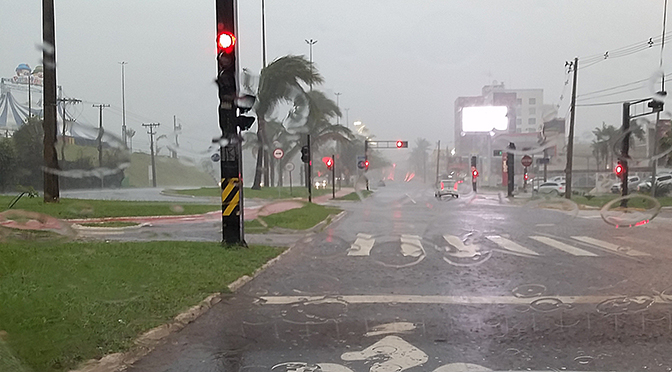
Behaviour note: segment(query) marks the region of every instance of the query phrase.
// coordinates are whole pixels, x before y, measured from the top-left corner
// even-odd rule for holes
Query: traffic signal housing
[[[301,161],[304,163],[309,163],[310,161],[310,150],[308,146],[306,145],[301,148]]]
[[[399,140],[397,141],[396,142],[396,147],[399,148],[408,148],[408,141],[403,141]]]
[[[617,176],[618,178],[622,179],[625,172],[625,167],[623,163],[619,161],[615,167],[614,168],[614,172]]]
[[[368,170],[369,166],[369,161],[367,160],[366,159],[364,163],[365,166],[365,170]]]
[[[658,112],[663,111],[664,103],[662,100],[657,99],[653,98],[648,102],[647,106],[652,109],[653,112]],[[660,91],[656,93],[658,94],[657,95],[661,97],[666,97],[667,93],[664,91]]]
[[[325,157],[324,156],[323,161],[327,167],[328,170],[332,170],[333,169],[334,161],[331,157]]]
[[[477,169],[476,168],[472,168],[472,178],[476,179],[479,175],[479,173]]]

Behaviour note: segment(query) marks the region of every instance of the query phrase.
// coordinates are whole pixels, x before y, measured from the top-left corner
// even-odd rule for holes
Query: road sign
[[[548,164],[550,163],[550,159],[548,158],[537,158],[536,160],[537,164]]]
[[[528,167],[532,165],[533,161],[531,157],[528,155],[526,155],[522,157],[521,162],[524,167]]]
[[[211,156],[211,160],[214,162],[219,162],[220,160],[220,154],[218,153],[213,153]]]
[[[281,159],[284,155],[284,151],[282,149],[278,148],[276,148],[273,153],[274,158],[279,159]]]
[[[292,163],[288,163],[285,165],[285,169],[290,172],[294,170],[295,168],[294,164]]]
[[[360,169],[365,169],[366,167],[366,156],[357,156],[357,167]]]

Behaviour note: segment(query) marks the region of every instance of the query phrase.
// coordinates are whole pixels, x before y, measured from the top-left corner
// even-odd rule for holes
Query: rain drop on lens
[[[661,205],[656,199],[649,196],[638,194],[633,194],[615,199],[606,204],[600,211],[601,218],[608,224],[617,228],[642,226],[647,224],[656,217],[661,210]]]

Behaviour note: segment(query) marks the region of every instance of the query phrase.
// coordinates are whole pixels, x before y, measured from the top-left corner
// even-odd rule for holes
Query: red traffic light
[[[622,164],[620,162],[615,166],[614,171],[615,173],[618,177],[622,177],[624,172],[624,168]]]
[[[223,51],[228,54],[228,53],[232,53],[235,47],[236,37],[230,32],[225,31],[217,34],[217,46],[219,51]]]
[[[368,169],[369,165],[369,161],[367,160],[365,160],[364,165],[365,165],[365,169],[369,170]]]
[[[398,148],[402,148],[403,144],[403,142],[401,141],[397,141],[396,143],[396,147]]]
[[[526,172],[524,175],[524,179],[526,182],[529,178],[528,174]]]
[[[472,172],[472,176],[473,178],[477,178],[479,175],[479,173],[477,169],[473,169]]]
[[[334,160],[330,157],[325,157],[322,159],[325,164],[330,171],[332,169],[334,164]]]

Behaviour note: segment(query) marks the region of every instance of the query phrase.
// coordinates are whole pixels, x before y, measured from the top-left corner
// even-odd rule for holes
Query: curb
[[[65,219],[64,221],[75,224],[81,223],[94,222],[126,221],[133,222],[136,220],[146,220],[173,219],[192,218],[196,218],[220,213],[220,211],[213,211],[205,213],[201,214],[181,215],[172,215],[150,216],[129,216],[92,218],[78,219]]]
[[[196,305],[174,317],[172,321],[149,330],[138,337],[134,342],[135,346],[125,353],[115,353],[107,355],[98,360],[93,359],[86,362],[79,368],[68,372],[116,372],[123,371],[159,346],[163,340],[170,335],[179,331],[206,313],[215,305],[220,302],[227,293],[216,292],[210,295]],[[301,241],[307,237],[311,236],[315,233],[310,231],[276,257],[267,262],[259,268],[250,276],[244,275],[228,285],[229,290],[234,293],[270,267],[276,264],[281,258],[289,253]],[[345,214],[342,211],[339,215]]]
[[[151,223],[144,222],[146,223],[138,223],[134,226],[116,227],[102,227],[84,226],[77,223],[72,223],[71,227],[77,230],[86,231],[117,231],[132,230],[139,229],[145,227],[152,226]]]

